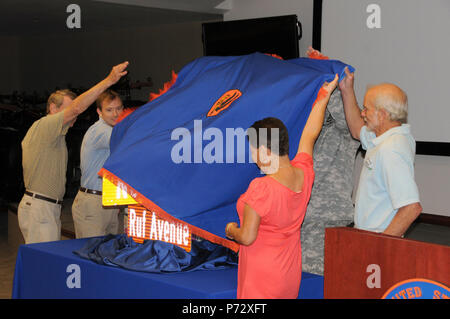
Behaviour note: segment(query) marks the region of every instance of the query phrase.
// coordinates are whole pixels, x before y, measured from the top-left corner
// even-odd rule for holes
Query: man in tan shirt
[[[99,95],[111,86],[119,81],[127,72],[128,61],[113,67],[110,73],[106,78],[78,97],[69,90],[63,90],[57,91],[50,96],[47,105],[47,115],[33,123],[22,142],[23,154],[22,158],[24,182],[26,190],[18,208],[19,225],[26,243],[31,243],[60,240],[61,226],[60,216],[61,212],[61,205],[65,191],[67,160],[67,149],[65,139],[65,135],[70,127],[74,124],[78,115],[85,111],[96,100]]]

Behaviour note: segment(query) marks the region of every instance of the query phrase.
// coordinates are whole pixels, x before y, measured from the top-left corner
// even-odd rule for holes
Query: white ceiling
[[[231,1],[215,0],[0,0],[0,35],[21,36],[67,32],[66,20],[70,14],[66,12],[67,5],[74,3],[81,7],[81,28],[73,31],[81,32],[130,27],[152,26],[166,24],[219,20],[223,20],[223,13],[230,9]]]

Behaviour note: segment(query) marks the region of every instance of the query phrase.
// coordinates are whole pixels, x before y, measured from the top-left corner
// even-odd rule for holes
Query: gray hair
[[[380,85],[385,85],[389,86],[394,89],[386,90],[381,90],[375,97],[373,101],[375,109],[379,109],[382,108],[388,113],[391,121],[398,121],[402,123],[406,123],[408,114],[408,99],[406,94],[403,90],[396,86],[388,83],[384,83]],[[374,87],[372,85],[369,89]]]
[[[55,104],[58,109],[62,104],[64,99],[64,96],[67,96],[74,100],[77,96],[76,94],[68,89],[64,89],[62,90],[58,90],[51,94],[47,102],[47,115],[50,111],[50,106],[51,104]]]

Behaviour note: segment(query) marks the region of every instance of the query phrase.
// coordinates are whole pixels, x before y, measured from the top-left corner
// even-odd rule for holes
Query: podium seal
[[[382,298],[383,299],[449,299],[450,295],[450,289],[446,286],[442,284],[428,279],[419,278],[415,278],[400,282],[396,284],[386,291]]]

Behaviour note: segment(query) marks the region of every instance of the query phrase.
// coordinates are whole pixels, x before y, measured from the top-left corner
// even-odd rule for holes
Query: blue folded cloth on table
[[[158,273],[184,272],[198,270],[210,270],[223,269],[237,266],[238,260],[238,255],[229,249],[202,239],[193,239],[190,252],[186,251],[182,248],[172,244],[160,241],[149,240],[141,244],[134,242],[132,238],[128,237],[124,234],[118,235],[110,235],[89,239],[81,249],[74,251],[74,253],[83,258],[91,260],[99,264],[124,268],[129,270],[145,272]]]

